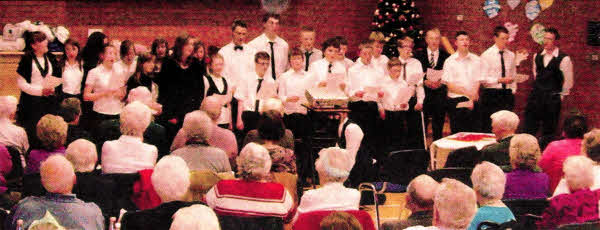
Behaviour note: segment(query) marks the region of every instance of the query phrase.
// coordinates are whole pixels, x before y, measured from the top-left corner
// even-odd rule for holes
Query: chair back
[[[475,146],[457,149],[449,153],[447,160],[444,167],[445,168],[461,167],[464,168],[474,168],[476,164],[480,161],[481,153]]]
[[[206,193],[216,184],[221,180],[226,179],[235,179],[233,172],[217,173],[213,171],[209,170],[192,170],[190,173],[190,185],[189,190],[184,199],[186,201],[202,201]]]
[[[46,194],[46,190],[43,186],[41,181],[41,177],[39,173],[35,173],[37,174],[27,174],[23,176],[23,186],[22,197],[33,196],[42,196]]]
[[[109,179],[115,182],[115,187],[112,193],[114,198],[113,203],[113,209],[110,215],[116,215],[120,209],[131,210],[137,210],[137,207],[131,198],[133,194],[133,184],[140,180],[140,173],[128,173],[126,174],[102,174],[102,177]]]
[[[319,230],[321,220],[332,213],[337,211],[326,210],[328,211],[315,211],[304,213],[298,216],[298,217],[292,228],[294,230]],[[366,211],[362,210],[346,210],[346,212],[352,215],[357,218],[361,225],[363,230],[375,230],[376,228],[372,218]]]
[[[298,174],[293,174],[286,172],[274,172],[272,173],[271,173],[273,177],[273,182],[276,182],[282,184],[287,191],[289,192],[292,197],[295,204],[298,204],[297,189]]]
[[[580,223],[568,224],[562,225],[558,227],[558,230],[595,230],[600,229],[600,221],[598,220],[594,221],[582,223]]]
[[[503,202],[512,212],[516,216],[521,216],[526,214],[530,214],[540,216],[543,212],[549,205],[549,201],[544,198],[542,199],[517,199],[503,200]]]
[[[9,187],[11,187],[11,184],[14,184],[18,182],[23,177],[24,171],[21,160],[21,155],[17,149],[13,146],[5,146],[9,153],[11,157],[12,166],[12,170],[7,174],[5,178]]]
[[[284,222],[282,218],[278,217],[251,217],[229,216],[219,215],[218,217],[221,229],[249,230],[261,229],[262,230],[284,230]]]
[[[383,181],[391,182],[395,184],[406,185],[414,178],[419,175],[426,173],[430,158],[429,151],[422,149],[413,149],[409,150],[403,150],[390,152],[389,156],[387,161],[382,163],[383,165],[382,177]]]
[[[472,168],[441,168],[443,169],[438,169],[430,172],[428,173],[427,174],[437,181],[441,181],[444,178],[448,178],[455,179],[471,187],[472,186],[472,182],[471,181],[470,176],[472,172]]]

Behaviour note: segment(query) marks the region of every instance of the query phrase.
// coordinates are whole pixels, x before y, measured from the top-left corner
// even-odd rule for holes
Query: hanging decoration
[[[483,9],[487,16],[490,18],[496,17],[501,9],[501,7],[498,0],[485,0],[483,7]]]
[[[536,23],[531,27],[530,32],[532,38],[535,42],[541,45],[543,44],[544,34],[545,27],[541,24],[540,23]]]
[[[384,47],[383,54],[389,57],[397,56],[397,40],[404,35],[408,35],[415,40],[415,45],[420,46],[424,43],[424,32],[422,28],[422,17],[416,6],[415,0],[378,0],[377,7],[374,12],[372,26],[374,31],[380,32],[384,34],[386,43]]]
[[[510,22],[506,22],[504,25],[507,29],[509,32],[509,37],[508,41],[511,42],[515,40],[516,35],[519,30],[518,27],[519,27],[518,24],[514,24]]]
[[[539,0],[539,3],[542,11],[546,10],[547,9],[553,4],[554,0]]]
[[[541,8],[539,2],[536,0],[531,0],[526,4],[525,9],[526,7],[526,16],[531,20],[533,20],[538,17],[541,11]]]
[[[521,0],[507,0],[507,2],[510,8],[513,10],[520,4]]]

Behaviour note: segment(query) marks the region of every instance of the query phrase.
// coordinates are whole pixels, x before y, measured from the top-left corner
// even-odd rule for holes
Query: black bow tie
[[[235,46],[234,47],[234,51],[238,50],[238,49],[243,51],[243,46],[237,45]]]

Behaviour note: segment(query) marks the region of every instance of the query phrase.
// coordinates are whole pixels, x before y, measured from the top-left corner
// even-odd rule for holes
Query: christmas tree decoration
[[[409,36],[415,40],[416,46],[423,46],[424,42],[424,32],[422,28],[422,18],[420,13],[416,7],[416,0],[379,0],[373,17],[372,30],[374,31],[383,33],[385,38],[386,44],[385,43],[383,54],[389,57],[393,57],[398,55],[397,46],[397,40],[405,35]]]
[[[486,14],[489,18],[492,18],[497,16],[501,8],[500,4],[499,4],[498,0],[485,0],[485,1],[483,5],[483,9]]]
[[[542,11],[546,10],[548,8],[553,4],[553,0],[539,0],[539,3]]]
[[[518,26],[517,24],[514,24],[510,22],[506,22],[504,25],[507,29],[509,32],[509,37],[508,41],[510,42],[514,41],[517,33],[519,31]]]
[[[520,4],[521,0],[507,0],[507,2],[510,8],[513,10]]]
[[[531,20],[533,20],[538,17],[541,11],[541,8],[539,2],[536,0],[531,0],[526,4],[525,9],[526,7],[526,17],[530,19]]]
[[[541,45],[543,44],[544,36],[544,31],[545,29],[543,25],[539,23],[536,23],[531,27],[530,32],[532,38],[535,42]]]

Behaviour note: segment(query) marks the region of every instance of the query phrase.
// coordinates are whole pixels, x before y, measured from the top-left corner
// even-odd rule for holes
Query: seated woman
[[[263,146],[268,150],[272,160],[272,165],[271,172],[286,172],[294,174],[296,173],[296,158],[292,149],[282,147],[279,144],[284,135],[285,129],[281,115],[276,112],[266,112],[258,125],[258,132],[260,137],[264,142]]]
[[[343,183],[348,177],[351,169],[354,164],[354,160],[346,150],[335,147],[331,147],[319,151],[319,157],[315,163],[315,167],[318,173],[322,187],[312,190],[306,191],[303,195],[297,210],[297,216],[303,213],[320,210],[337,210],[341,211],[348,210],[358,210],[361,195],[358,190],[344,187]]]
[[[594,169],[594,182],[590,189],[593,190],[600,189],[600,166],[598,162],[600,162],[600,129],[593,129],[593,130],[585,134],[582,143],[581,151],[582,155],[587,156],[595,162],[593,167]],[[569,193],[569,190],[565,179],[563,177],[560,181],[555,191],[554,192],[553,196]]]
[[[125,106],[120,115],[120,128],[122,135],[116,140],[105,142],[102,147],[102,152],[101,161],[103,173],[135,173],[144,169],[152,169],[157,162],[158,152],[156,147],[149,144],[143,143],[143,136],[146,129],[149,125],[151,121],[151,113],[149,108],[140,102],[135,101]]]
[[[41,162],[48,158],[50,155],[57,154],[65,154],[65,145],[67,134],[68,126],[62,117],[48,114],[48,115],[43,116],[37,124],[37,135],[42,148],[31,150],[26,162],[25,174],[35,174],[39,173],[39,169]]]
[[[569,194],[562,194],[552,198],[548,207],[544,211],[542,215],[542,220],[537,222],[538,229],[554,229],[560,225],[574,223],[581,223],[592,220],[598,219],[598,212],[600,196],[600,190],[590,190],[590,186],[594,183],[593,161],[585,156],[571,156],[565,160],[563,167],[564,177],[570,192]]]
[[[235,180],[221,180],[206,194],[206,203],[219,215],[228,216],[257,217],[279,217],[288,220],[293,216],[293,199],[289,192],[280,183],[267,182],[270,176],[271,164],[271,158],[266,148],[256,143],[248,143],[241,151],[237,159],[238,174],[242,178]]]
[[[549,192],[549,180],[547,175],[542,172],[536,171],[536,167],[541,155],[541,153],[537,139],[533,136],[528,134],[519,134],[512,137],[509,148],[510,161],[513,171],[506,174],[506,184],[503,199],[539,199],[546,198]]]
[[[505,186],[506,178],[504,173],[501,168],[496,165],[486,161],[484,161],[476,166],[473,170],[471,177],[473,188],[476,194],[479,207],[476,214],[469,225],[468,230],[476,230],[481,222],[486,221],[490,221],[498,223],[503,223],[509,221],[516,219],[515,218],[510,209],[501,201]]]

